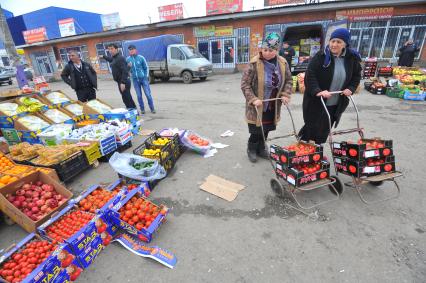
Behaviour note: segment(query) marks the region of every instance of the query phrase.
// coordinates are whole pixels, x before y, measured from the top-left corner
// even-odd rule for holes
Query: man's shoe
[[[141,114],[145,114],[145,110],[141,110]]]
[[[151,113],[154,114],[157,112],[155,110],[151,110]]]
[[[248,142],[247,152],[250,162],[254,163],[257,161],[257,157],[256,150],[257,152],[258,143],[256,143]]]

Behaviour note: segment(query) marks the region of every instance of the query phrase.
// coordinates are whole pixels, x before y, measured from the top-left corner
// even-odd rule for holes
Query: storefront
[[[425,44],[426,24],[426,2],[418,0],[402,0],[389,5],[389,1],[379,0],[370,1],[344,1],[271,8],[261,10],[178,20],[123,28],[104,32],[66,37],[23,46],[34,67],[37,74],[57,77],[63,65],[69,59],[67,53],[72,49],[77,50],[83,59],[89,61],[99,73],[107,73],[111,71],[107,61],[97,59],[101,55],[108,54],[107,47],[111,42],[117,44],[120,50],[123,41],[168,34],[179,35],[183,43],[191,45],[198,49],[200,53],[212,63],[215,70],[242,70],[252,57],[256,55],[263,38],[269,32],[277,32],[297,50],[293,60],[293,65],[308,65],[309,59],[325,45],[327,28],[343,20],[352,33],[351,46],[359,51],[363,59],[370,57],[376,57],[383,62],[396,61],[399,49],[409,38],[413,38],[420,50],[416,58],[416,64],[425,64],[426,60]]]

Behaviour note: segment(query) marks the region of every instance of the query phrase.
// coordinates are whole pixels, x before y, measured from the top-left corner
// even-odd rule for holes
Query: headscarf
[[[270,33],[264,38],[261,48],[269,48],[275,50],[279,50],[279,46],[281,39],[280,35],[278,33],[274,32]]]
[[[351,48],[350,47],[350,36],[351,38],[350,31],[345,28],[338,28],[331,34],[330,39],[331,40],[336,38],[340,39],[344,41],[346,45],[346,50],[352,54],[360,60],[361,60],[361,57],[359,53],[355,50]],[[326,68],[330,65],[331,61],[331,52],[328,44],[324,51],[325,55],[325,59],[324,62],[323,67]]]

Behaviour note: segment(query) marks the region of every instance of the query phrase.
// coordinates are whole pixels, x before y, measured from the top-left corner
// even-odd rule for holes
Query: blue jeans
[[[142,87],[146,97],[147,98],[149,107],[152,112],[154,109],[153,98],[152,100],[151,92],[148,79],[146,78],[142,78],[144,79],[139,78],[137,79],[133,78],[133,83],[137,96],[138,101],[141,109],[141,111],[145,111],[144,107],[144,103],[143,101],[141,87]]]

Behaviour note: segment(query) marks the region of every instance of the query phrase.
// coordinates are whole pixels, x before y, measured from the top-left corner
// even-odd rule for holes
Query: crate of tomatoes
[[[168,212],[168,208],[162,205],[159,206],[146,199],[140,192],[139,190],[132,190],[127,194],[126,198],[122,200],[109,211],[109,215],[110,221],[128,233],[145,242],[151,242],[153,235],[159,228],[165,219]]]
[[[22,282],[28,283],[45,282],[64,282],[75,281],[80,275],[82,270],[79,262],[72,252],[68,244],[64,243],[62,244],[45,240],[41,238],[34,233],[31,233],[21,241],[6,251],[0,258],[0,281],[9,283]],[[56,281],[61,276],[65,281]]]
[[[335,157],[334,159],[336,170],[341,173],[359,178],[363,177],[367,177],[377,175],[384,173],[390,173],[395,171],[395,156],[388,156],[386,157],[378,157],[368,158],[364,160],[360,161],[355,160],[348,158],[343,158]]]
[[[318,162],[323,159],[323,147],[320,145],[309,143],[303,142],[299,142],[288,146],[271,145],[270,150],[270,157],[275,161],[286,167],[293,167],[297,165],[306,164],[310,164],[316,162]]]
[[[364,160],[368,158],[379,157],[387,157],[393,155],[393,140],[385,140],[378,138],[374,138],[372,139],[360,139],[356,142],[349,141],[337,142],[332,142],[332,153],[334,157],[343,157],[348,158],[354,160],[360,161]]]
[[[330,174],[330,163],[325,160],[321,160],[321,161],[308,164],[300,164],[290,168],[283,165],[277,162],[275,166],[277,176],[285,180],[292,185],[296,187],[300,187],[307,184],[327,178]]]

